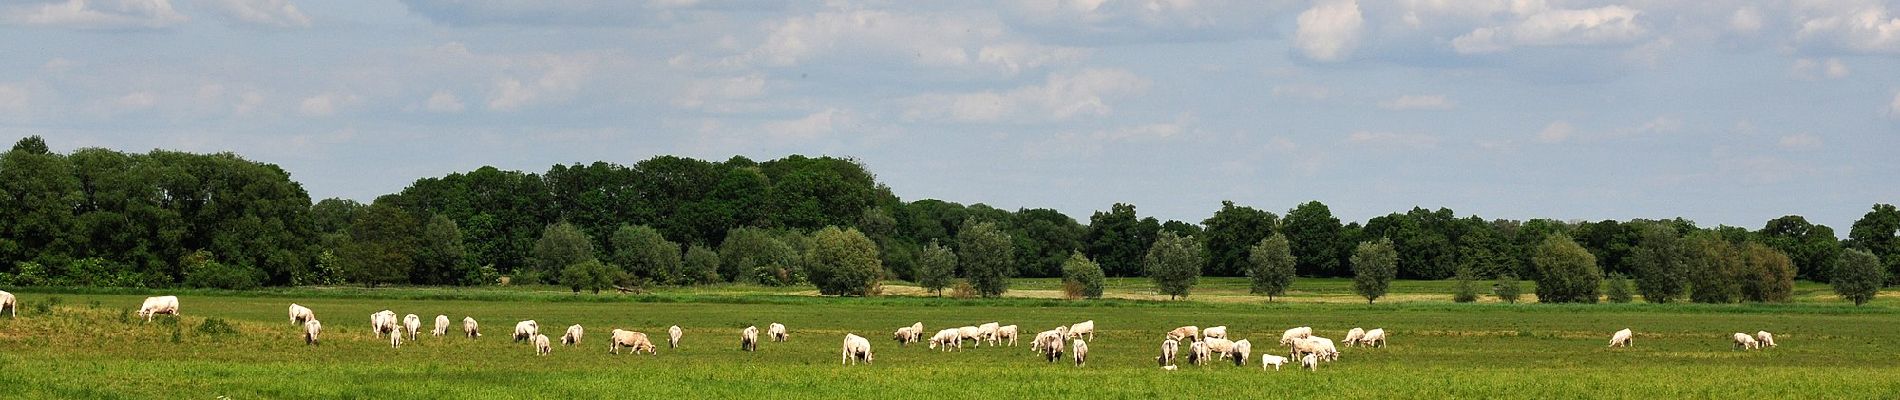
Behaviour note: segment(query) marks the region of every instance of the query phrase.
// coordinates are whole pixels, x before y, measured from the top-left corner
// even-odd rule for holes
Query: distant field
[[[25,303],[18,320],[0,319],[0,397],[27,398],[496,398],[614,397],[667,398],[1287,398],[1900,398],[1900,356],[1889,344],[1900,343],[1900,312],[1887,297],[1861,308],[1834,302],[1823,286],[1802,283],[1794,305],[1631,305],[1452,304],[1445,299],[1451,282],[1396,282],[1393,302],[1371,305],[1346,300],[1348,284],[1335,280],[1302,280],[1302,289],[1280,303],[1246,296],[1244,279],[1206,279],[1189,301],[1012,299],[980,300],[895,296],[844,299],[803,296],[804,289],[725,286],[665,290],[641,296],[570,294],[555,288],[293,288],[240,293],[184,291],[176,344],[171,323],[122,320],[145,294],[105,290],[12,289]],[[1153,363],[1162,331],[1185,324],[1230,326],[1235,336],[1257,341],[1256,352],[1272,352],[1280,330],[1306,324],[1337,340],[1350,327],[1384,327],[1392,336],[1389,348],[1345,348],[1343,358],[1314,372],[1214,365],[1162,372]],[[888,339],[892,329],[921,320],[928,330],[993,321],[1021,325],[1027,334],[1090,318],[1101,328],[1088,367],[1044,363],[1021,346],[942,353],[918,347],[900,348]],[[475,316],[487,334],[479,340],[425,337],[394,351],[367,331],[368,314],[386,308],[401,314]],[[658,338],[674,323],[687,329],[683,348],[650,356],[606,355],[606,333],[615,327],[644,331]],[[515,320],[536,319],[551,336],[577,322],[589,330],[584,344],[543,357],[507,338]],[[283,311],[292,300],[313,308],[327,327],[322,346],[304,347]],[[789,343],[764,343],[756,354],[737,351],[740,327],[785,322],[793,332]],[[839,367],[838,341],[848,331],[872,338],[878,360],[871,366]],[[1781,347],[1761,351],[1730,351],[1728,332],[1776,331]],[[1637,330],[1634,349],[1605,349],[1609,332],[1626,327]],[[1114,297],[1141,297],[1146,280],[1111,280]],[[238,333],[213,336],[196,331],[206,317],[228,320]],[[1055,281],[1017,280],[1020,294],[1055,293]]]

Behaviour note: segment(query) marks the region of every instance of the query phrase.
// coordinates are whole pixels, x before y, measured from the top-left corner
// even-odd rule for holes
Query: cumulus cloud
[[[299,104],[298,112],[302,115],[313,117],[332,116],[341,109],[355,104],[361,101],[361,97],[353,94],[332,92],[304,98]]]
[[[1641,11],[1620,5],[1584,9],[1543,9],[1527,13],[1505,25],[1478,28],[1451,41],[1454,50],[1462,54],[1478,54],[1499,52],[1517,47],[1580,46],[1627,43],[1639,39],[1649,32],[1638,19]]]
[[[1112,145],[1136,143],[1153,143],[1177,140],[1201,133],[1196,127],[1197,119],[1190,113],[1177,114],[1173,121],[1118,127],[1088,131],[1064,131],[1044,140],[1032,140],[1023,146],[1023,153],[1027,158],[1044,159],[1068,155],[1085,155],[1097,153]]]
[[[1297,3],[1290,1],[1235,0],[1141,0],[1137,1],[1109,0],[1012,0],[995,5],[974,1],[980,7],[999,8],[1007,22],[1040,37],[1052,36],[1065,43],[1080,42],[1098,44],[1110,44],[1140,42],[1176,42],[1224,40],[1275,35],[1276,18],[1284,14],[1285,9]]]
[[[7,84],[0,84],[0,113],[14,113],[23,112],[28,107],[29,101],[29,94],[27,90],[21,87]]]
[[[582,87],[602,61],[600,56],[589,54],[574,55],[542,55],[521,57],[507,62],[511,67],[530,71],[498,79],[488,97],[487,109],[500,111],[513,111],[532,105],[566,99]]]
[[[465,104],[455,95],[447,91],[437,91],[428,98],[425,103],[425,110],[438,113],[456,113],[465,110]]]
[[[1821,147],[1823,141],[1819,137],[1810,133],[1800,133],[1798,134],[1784,136],[1780,138],[1777,144],[1780,147],[1786,149],[1815,149]]]
[[[635,25],[675,19],[678,10],[695,8],[701,4],[696,0],[557,0],[533,1],[481,0],[401,0],[410,12],[438,23],[453,25],[551,25],[562,26],[585,25]],[[783,6],[775,2],[745,2],[747,8],[775,8]]]
[[[1002,92],[993,91],[957,94],[927,94],[908,99],[905,118],[915,120],[947,120],[965,122],[1002,122],[1012,120],[1064,120],[1078,116],[1102,116],[1112,112],[1111,99],[1145,92],[1151,82],[1126,70],[1114,69],[1090,69],[1072,73],[1055,73],[1050,75],[1044,84],[1028,86]]]
[[[770,136],[781,139],[806,140],[817,139],[839,131],[843,128],[856,123],[857,118],[851,113],[835,108],[829,108],[797,119],[774,121],[763,124],[762,129]]]
[[[113,101],[113,104],[121,111],[131,111],[148,109],[154,107],[158,102],[158,96],[154,92],[148,91],[138,91],[123,95]]]
[[[1435,148],[1440,141],[1439,137],[1424,134],[1364,131],[1358,131],[1349,134],[1346,141],[1350,143],[1369,147],[1390,148],[1425,149]]]
[[[1797,79],[1812,80],[1823,78],[1834,79],[1844,78],[1851,74],[1851,70],[1839,58],[1829,58],[1822,60],[1803,58],[1795,61],[1791,68],[1791,72]]]
[[[829,57],[850,57],[852,62],[862,62],[864,57],[895,59],[922,66],[944,68],[987,68],[1011,74],[1048,65],[1072,63],[1089,54],[1086,49],[1036,44],[1014,37],[1002,23],[997,20],[925,13],[912,14],[880,10],[838,10],[788,18],[772,23],[761,45],[725,64],[761,64],[775,66],[801,65]]]
[[[1364,19],[1355,0],[1329,0],[1316,5],[1300,14],[1297,19],[1295,38],[1295,46],[1308,58],[1318,61],[1339,61],[1349,56],[1357,46],[1360,39]]]
[[[1271,92],[1272,96],[1280,98],[1289,98],[1311,100],[1324,100],[1334,95],[1334,91],[1330,88],[1325,86],[1313,84],[1288,84],[1274,87]]]
[[[0,17],[7,21],[21,24],[59,28],[86,29],[160,29],[186,22],[189,18],[175,10],[169,0],[67,0],[63,2],[33,3],[0,6]]]
[[[243,22],[254,25],[286,28],[310,26],[310,18],[288,0],[219,0],[213,3],[222,11],[231,17]]]
[[[1382,102],[1378,105],[1382,108],[1390,110],[1450,110],[1456,108],[1456,103],[1443,95],[1405,95],[1394,99]]]
[[[1752,33],[1760,30],[1763,26],[1763,17],[1759,9],[1753,6],[1745,6],[1734,11],[1729,20],[1729,26],[1732,31],[1739,33]]]
[[[1570,124],[1564,121],[1556,121],[1549,124],[1538,133],[1538,139],[1547,143],[1554,143],[1563,142],[1576,133],[1576,129]]]
[[[1900,17],[1892,16],[1886,6],[1870,5],[1861,8],[1845,9],[1804,19],[1795,35],[1798,43],[1810,46],[1864,53],[1900,53]]]
[[[1888,108],[1888,113],[1890,117],[1896,118],[1900,118],[1900,94],[1896,94],[1893,99]]]
[[[673,101],[674,105],[685,108],[706,108],[710,102],[757,98],[765,93],[766,81],[762,75],[753,74],[744,76],[698,80],[688,85],[682,94]]]

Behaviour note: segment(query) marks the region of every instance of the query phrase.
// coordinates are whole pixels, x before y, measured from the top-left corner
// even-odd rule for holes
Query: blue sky
[[[735,154],[764,160],[790,154],[849,156],[862,160],[903,198],[1059,209],[1080,219],[1117,201],[1137,204],[1143,214],[1198,222],[1226,200],[1280,212],[1306,200],[1324,200],[1344,219],[1359,220],[1420,205],[1495,218],[1621,219],[1673,217],[1758,228],[1769,218],[1798,213],[1842,231],[1874,203],[1900,201],[1900,1],[1711,1],[1409,0],[1383,1],[1059,0],[916,2],[353,0],[14,0],[0,5],[0,137],[43,135],[55,149],[230,151],[287,168],[315,196],[370,200],[420,179],[489,165],[538,172],[553,164],[603,160],[625,164],[666,153],[721,161]]]

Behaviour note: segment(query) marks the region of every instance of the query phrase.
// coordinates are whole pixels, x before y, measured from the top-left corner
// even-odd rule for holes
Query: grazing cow
[[[1228,338],[1226,326],[1216,326],[1203,329],[1200,334],[1204,338],[1215,338],[1226,339]]]
[[[1200,341],[1200,329],[1196,326],[1182,326],[1169,331],[1166,335],[1167,339],[1179,341],[1179,340]]]
[[[403,327],[406,331],[411,341],[416,340],[421,325],[421,321],[419,316],[415,314],[407,314],[403,319]]]
[[[1164,340],[1161,345],[1161,355],[1155,358],[1158,364],[1165,367],[1174,364],[1179,345],[1179,341],[1173,338],[1169,338]]]
[[[1366,332],[1360,340],[1360,343],[1370,347],[1383,347],[1386,343],[1387,334],[1382,328],[1376,328]]]
[[[611,331],[610,348],[611,354],[618,354],[619,349],[623,347],[629,348],[632,354],[637,354],[643,351],[653,355],[657,355],[656,347],[651,343],[646,334],[639,332],[616,329]]]
[[[1291,347],[1299,339],[1303,339],[1312,336],[1312,329],[1309,327],[1296,327],[1285,331],[1280,340],[1280,345]]]
[[[475,339],[481,336],[477,321],[471,317],[465,317],[463,321],[463,331],[466,337],[471,339]]]
[[[1777,346],[1772,333],[1765,331],[1757,331],[1756,337],[1761,346],[1770,347],[1775,347]]]
[[[1086,342],[1081,339],[1074,339],[1072,353],[1076,366],[1080,367],[1085,365],[1088,351],[1088,346]]]
[[[937,349],[942,346],[941,351],[950,351],[954,348],[960,351],[962,342],[959,328],[942,329],[930,338],[928,345],[929,349]]]
[[[551,354],[551,349],[550,342],[547,336],[542,334],[537,333],[533,337],[532,341],[537,355],[544,356]]]
[[[1350,330],[1343,339],[1343,345],[1346,347],[1353,347],[1365,336],[1366,332],[1362,328],[1355,327]]]
[[[1615,332],[1610,341],[1608,347],[1630,347],[1633,343],[1633,333],[1631,329],[1626,328]]]
[[[1189,353],[1188,357],[1189,364],[1199,366],[1205,365],[1211,355],[1206,341],[1197,341],[1189,344]]]
[[[1078,338],[1084,335],[1087,335],[1088,340],[1094,340],[1095,325],[1093,320],[1088,320],[1083,322],[1077,323],[1068,327],[1067,333],[1068,337],[1074,338]]]
[[[997,343],[997,335],[1001,325],[997,322],[991,322],[982,324],[978,326],[978,340],[977,347],[981,347],[983,341],[987,340],[994,347]]]
[[[438,315],[434,320],[434,324],[432,330],[432,335],[437,337],[446,336],[450,323],[449,317],[445,315]]]
[[[1045,357],[1048,362],[1053,362],[1061,359],[1066,346],[1063,345],[1064,337],[1059,335],[1038,339],[1045,342],[1037,344],[1043,351]]]
[[[749,326],[742,330],[741,339],[742,350],[750,352],[756,350],[758,342],[758,328],[755,326]]]
[[[388,333],[388,337],[392,348],[399,348],[402,342],[402,334],[399,332],[393,330]]]
[[[1263,363],[1263,369],[1269,366],[1273,367],[1274,370],[1278,371],[1282,365],[1284,365],[1288,360],[1286,357],[1278,356],[1277,355],[1263,354],[1261,358]]]
[[[383,310],[371,315],[372,332],[379,338],[386,334],[391,335],[396,335],[399,328],[399,322],[394,312],[389,310]]]
[[[539,334],[538,323],[533,320],[524,320],[517,323],[513,336],[513,340],[517,343],[532,339],[533,335]]]
[[[785,326],[778,323],[773,323],[769,325],[767,333],[774,342],[784,342],[788,340],[789,335]]]
[[[854,334],[848,333],[842,342],[841,351],[841,365],[847,365],[859,363],[868,364],[872,363],[874,357],[873,356],[870,342],[866,339]]]
[[[676,325],[669,327],[669,338],[668,340],[670,349],[677,348],[680,340],[683,335],[683,329]]]
[[[8,313],[10,317],[17,319],[17,307],[18,309],[17,298],[12,294],[5,291],[0,291],[0,312],[4,312]]]
[[[581,341],[585,329],[579,324],[569,326],[561,338],[561,342],[563,346],[574,345],[578,345]]]
[[[313,313],[309,308],[293,303],[288,306],[288,314],[290,321],[293,325],[299,325],[304,323],[309,320],[315,319]]]
[[[1250,358],[1251,352],[1251,345],[1248,340],[1244,339],[1239,341],[1233,342],[1226,355],[1232,357],[1236,366],[1244,366]]]
[[[1007,345],[1012,347],[1016,345],[1018,336],[1019,327],[1016,325],[1006,325],[998,328],[997,336],[999,340],[1007,343]]]
[[[966,340],[973,341],[975,347],[981,347],[982,336],[980,328],[973,326],[966,326],[964,327],[957,328],[959,333],[959,347],[961,347],[961,341]]]
[[[920,333],[915,331],[909,326],[905,326],[897,329],[893,334],[893,339],[900,344],[900,346],[916,340]]]
[[[1292,347],[1292,351],[1289,358],[1299,358],[1303,355],[1308,354],[1315,354],[1320,360],[1336,360],[1338,352],[1331,339],[1315,336],[1310,336],[1303,339],[1296,339]]]
[[[306,340],[307,345],[311,345],[313,346],[318,344],[318,337],[322,329],[322,324],[317,320],[311,319],[304,322],[304,337]]]
[[[1754,338],[1744,333],[1737,332],[1732,334],[1733,347],[1745,350],[1759,348],[1759,342]]]
[[[1203,341],[1210,352],[1215,354],[1217,358],[1225,360],[1235,344],[1235,342],[1222,338],[1204,337]]]
[[[1318,359],[1316,354],[1306,354],[1300,358],[1303,368],[1309,369],[1311,371],[1316,371],[1318,366]]]
[[[138,313],[139,316],[146,318],[146,322],[151,322],[153,317],[158,314],[167,314],[175,317],[179,316],[179,302],[177,296],[157,296],[146,298]],[[17,310],[14,315],[17,317]]]

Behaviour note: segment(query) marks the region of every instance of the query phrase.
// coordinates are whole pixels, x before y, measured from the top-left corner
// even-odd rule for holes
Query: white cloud
[[[1334,93],[1332,89],[1323,85],[1296,83],[1276,86],[1272,89],[1271,96],[1282,98],[1293,98],[1317,101],[1318,100],[1324,100],[1331,97]]]
[[[1829,58],[1822,60],[1803,58],[1795,61],[1791,68],[1791,72],[1797,79],[1812,80],[1823,78],[1836,79],[1847,77],[1851,74],[1851,70],[1839,58]]]
[[[431,112],[444,113],[455,113],[463,111],[465,107],[464,103],[455,95],[447,91],[437,91],[428,98],[425,103],[425,109]]]
[[[310,27],[310,18],[302,12],[288,0],[219,0],[214,3],[224,12],[231,17],[249,24],[277,27]]]
[[[1626,43],[1634,41],[1646,35],[1648,31],[1639,21],[1640,11],[1619,4],[1587,9],[1546,9],[1527,14],[1505,25],[1479,28],[1452,40],[1453,49],[1462,54],[1477,54],[1498,52],[1517,47],[1580,46]]]
[[[167,0],[65,0],[67,1],[32,5],[18,5],[0,6],[0,16],[8,21],[22,24],[60,28],[87,29],[156,29],[169,27],[187,21],[188,17],[177,12]]]
[[[1435,136],[1423,134],[1385,132],[1363,131],[1357,131],[1348,135],[1346,142],[1372,147],[1423,149],[1436,148],[1441,139]]]
[[[1086,132],[1064,131],[1044,140],[1033,140],[1026,143],[1022,151],[1026,157],[1036,159],[1045,159],[1068,155],[1092,155],[1111,145],[1135,143],[1153,143],[1170,141],[1188,137],[1201,133],[1195,126],[1198,120],[1191,114],[1183,113],[1177,115],[1173,121],[1103,129]]]
[[[5,84],[0,84],[0,113],[16,113],[25,111],[29,104],[29,94],[27,90],[17,86]]]
[[[1739,33],[1752,33],[1760,30],[1763,26],[1763,17],[1759,9],[1753,6],[1745,6],[1736,10],[1731,16],[1729,22],[1730,29]]]
[[[987,92],[956,94],[928,94],[910,98],[904,117],[908,119],[941,119],[965,122],[1002,122],[1014,119],[1025,120],[1063,120],[1082,115],[1098,116],[1107,115],[1113,110],[1109,103],[1111,99],[1144,92],[1151,82],[1125,70],[1113,69],[1090,69],[1072,73],[1053,73],[1043,85],[1027,86],[1004,92]]]
[[[1576,129],[1570,124],[1564,121],[1555,121],[1548,125],[1538,133],[1539,140],[1548,143],[1554,143],[1563,142],[1576,133]]]
[[[1009,43],[997,45],[985,46],[978,51],[978,62],[998,68],[1010,75],[1015,75],[1025,70],[1038,68],[1048,65],[1072,64],[1087,57],[1091,52],[1087,49],[1067,47],[1050,46],[1022,43]]]
[[[1316,61],[1339,61],[1349,56],[1358,44],[1364,20],[1357,3],[1353,0],[1328,0],[1301,13],[1298,17],[1294,41],[1305,56]]]
[[[1778,142],[1778,146],[1785,149],[1816,149],[1822,147],[1822,141],[1819,137],[1809,133],[1799,133],[1799,134],[1784,136]]]
[[[298,111],[301,115],[314,117],[331,116],[341,109],[355,104],[362,100],[358,95],[332,92],[305,98],[300,103]]]
[[[1382,108],[1390,110],[1450,110],[1456,108],[1456,103],[1443,95],[1405,95],[1395,99],[1382,102],[1378,105]]]
[[[755,63],[781,67],[805,64],[829,57],[849,58],[850,62],[861,62],[867,57],[894,59],[921,66],[941,68],[983,68],[996,70],[1012,75],[1028,69],[1051,65],[1072,63],[1088,55],[1087,49],[1036,44],[1013,38],[1004,24],[994,19],[982,19],[933,14],[912,14],[878,10],[823,11],[810,15],[783,19],[772,24],[762,44],[735,59],[721,61],[722,65],[743,65]]]
[[[711,102],[757,98],[765,94],[766,80],[762,75],[753,74],[744,76],[700,80],[691,83],[687,86],[682,94],[673,101],[674,105],[685,108],[697,108],[708,107]]]
[[[855,123],[856,118],[848,112],[834,108],[829,108],[798,119],[774,121],[763,124],[762,128],[770,136],[781,139],[804,140],[817,139],[839,131],[841,127],[848,126]]]
[[[510,68],[536,71],[538,75],[533,74],[512,76],[498,79],[488,98],[487,108],[491,110],[512,111],[531,105],[564,100],[581,89],[582,84],[587,80],[602,61],[599,56],[583,54],[571,56],[553,55],[529,56],[507,62]]]
[[[1800,43],[1865,53],[1900,53],[1900,17],[1893,17],[1884,6],[1870,5],[1857,9],[1805,19],[1796,34],[1796,41]]]
[[[150,91],[137,91],[122,96],[114,100],[113,103],[119,111],[131,111],[148,109],[156,105],[158,101],[156,94]]]
[[[1896,94],[1893,99],[1888,108],[1888,112],[1890,117],[1896,118],[1900,118],[1900,94]]]

